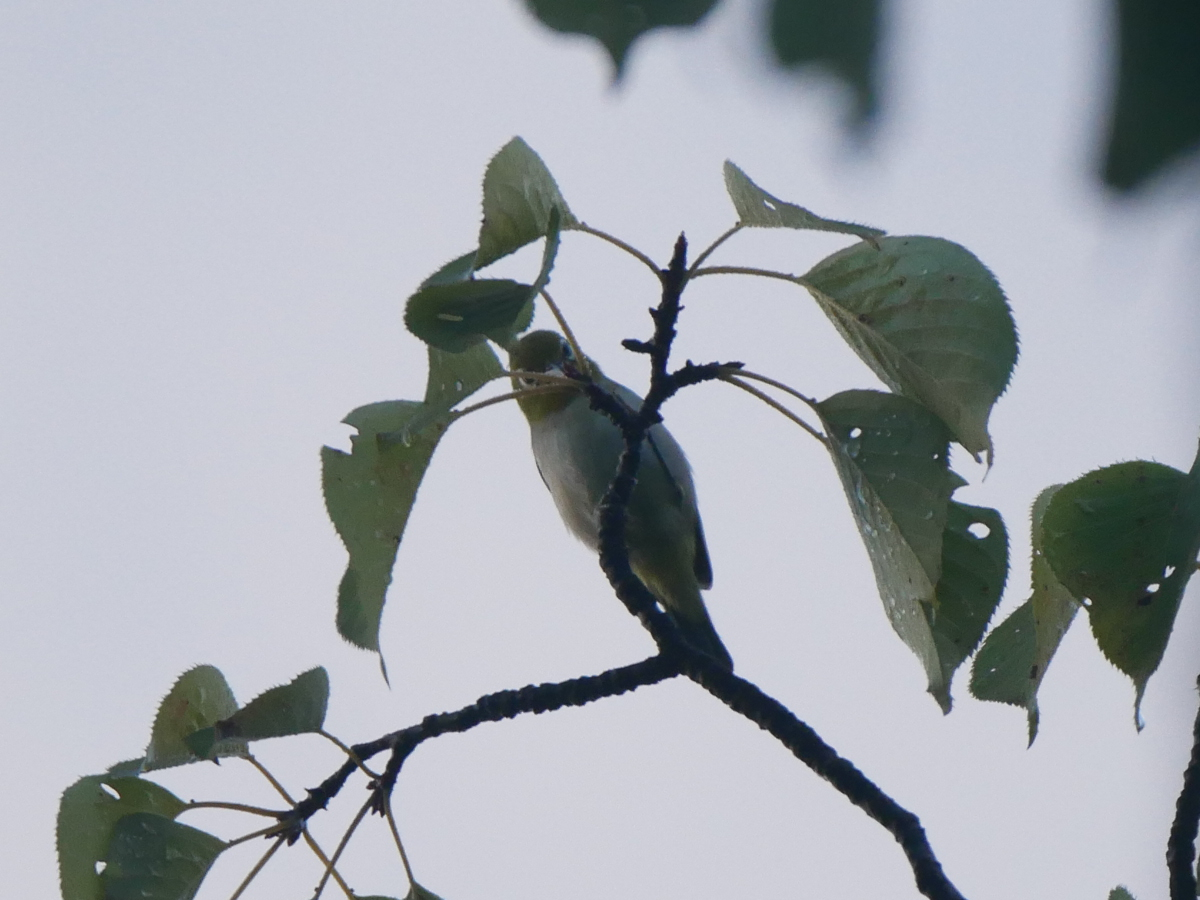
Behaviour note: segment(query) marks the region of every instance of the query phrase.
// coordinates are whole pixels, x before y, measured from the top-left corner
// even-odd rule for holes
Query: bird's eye
[[[565,362],[574,362],[575,356],[573,349],[568,341],[564,340],[562,342],[562,357]]]
[[[534,387],[537,383],[536,379],[529,377],[522,376],[517,379],[522,388],[529,388]]]

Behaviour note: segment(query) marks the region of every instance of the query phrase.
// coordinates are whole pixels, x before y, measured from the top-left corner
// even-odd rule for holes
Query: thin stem
[[[740,223],[733,226],[721,235],[697,256],[688,271],[688,276],[691,277],[705,260],[717,249],[725,242],[745,227]]]
[[[306,827],[302,832],[302,834],[307,844],[319,861],[325,866],[339,886],[350,900],[354,900],[354,893],[338,872],[328,857],[316,842]]]
[[[245,759],[253,765],[269,782],[284,799],[289,804],[294,806],[295,802],[286,790],[281,784],[252,754],[248,754]]]
[[[706,268],[693,271],[689,273],[689,279],[709,275],[745,275],[769,278],[786,281],[804,287],[805,283],[802,277],[765,269],[737,266],[711,266]]]
[[[549,307],[577,359],[581,360],[585,358],[574,334],[560,308],[544,288],[540,293]]]
[[[331,872],[338,885],[349,898],[353,900],[354,893],[338,873],[328,857],[314,838],[306,826],[300,826],[300,835],[304,837],[305,843],[325,868],[325,872]],[[294,808],[295,802],[287,791],[266,768],[252,754],[246,756],[246,761],[251,763],[275,789]],[[290,839],[287,832],[281,835],[282,839],[291,841],[295,840],[294,832]],[[357,755],[353,751],[348,754],[350,760],[355,760]]]
[[[193,801],[184,806],[184,812],[196,809],[224,809],[277,819],[286,814],[286,812],[232,802],[218,801]]]
[[[504,374],[514,377],[544,380],[546,384],[505,393],[479,402],[459,410],[451,410],[451,421],[456,421],[469,414],[494,405],[527,396],[549,393],[560,390],[564,387],[572,387],[579,390],[579,382],[572,379],[547,373],[529,372],[518,370]]]
[[[393,812],[390,795],[385,801],[384,806],[384,813],[396,845],[397,849],[408,879],[411,885],[417,884],[409,861],[401,840]]]
[[[654,272],[656,276],[660,273],[659,267],[645,254],[625,242],[614,236],[581,222],[576,229],[592,235],[608,242],[630,254],[639,260]]]
[[[277,822],[276,824],[241,836],[231,840],[226,844],[226,848],[232,847],[260,837],[278,835],[282,838],[286,838],[286,835],[280,833],[285,826]]]
[[[731,372],[739,377],[757,381],[770,385],[797,398],[816,411],[818,406],[818,402],[791,387],[787,384],[744,368],[739,368]]]
[[[347,745],[335,736],[327,732],[323,729],[318,729],[317,733],[337,746],[368,778],[373,779],[378,778],[377,774],[371,771],[355,753],[352,748]]]
[[[500,377],[518,378],[546,382],[538,386],[547,388],[554,387],[569,387],[580,390],[580,382],[573,378],[548,372],[543,372],[520,370],[505,370]],[[538,390],[538,388],[525,388],[526,391]]]
[[[277,839],[268,849],[239,885],[230,898],[230,900],[237,900],[244,892],[252,881],[265,866],[285,840],[285,836],[281,835]]]
[[[785,416],[801,427],[816,439],[826,445],[827,440],[825,435],[815,429],[785,406],[764,392],[740,380],[732,374],[721,374],[720,380],[735,386],[753,395]]]
[[[313,895],[313,900],[318,900],[335,868],[336,863],[354,833],[371,808],[375,798],[370,798],[360,809],[352,821],[326,865],[326,869]],[[351,891],[348,896],[354,896]]]

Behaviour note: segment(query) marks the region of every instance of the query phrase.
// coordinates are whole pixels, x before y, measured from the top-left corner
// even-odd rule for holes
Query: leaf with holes
[[[521,137],[514,137],[489,162],[483,181],[483,215],[474,267],[480,269],[559,228],[570,229],[578,227],[578,221],[571,212],[554,179],[537,153]],[[557,210],[557,228],[552,225]]]
[[[785,228],[824,231],[852,235],[871,242],[886,232],[873,227],[823,218],[799,206],[780,200],[759,187],[739,167],[727,160],[724,165],[724,175],[727,191],[739,216],[739,224],[750,227]]]
[[[895,631],[920,660],[928,676],[930,690],[942,703],[945,679],[941,654],[926,611],[934,609],[938,584],[941,579],[951,493],[966,482],[948,467],[949,433],[943,423],[920,404],[900,396],[873,391],[856,390],[839,393],[817,405],[829,439],[828,445],[871,562],[885,610]]]
[[[491,380],[500,376],[505,371],[488,343],[481,342],[462,352],[453,353],[428,344],[429,375],[422,410],[410,419],[403,434],[392,436],[402,441],[408,440],[441,419],[446,426],[452,417],[446,416],[454,406]],[[421,288],[460,283],[470,278],[473,273],[474,251],[449,262],[422,283]]]
[[[494,279],[464,280],[471,273],[462,262],[466,257],[451,262],[427,279],[406,304],[405,322],[409,331],[431,346],[452,353],[461,353],[490,339],[507,348],[516,336],[528,328],[532,320],[535,298],[548,285],[560,242],[560,211],[553,207],[550,211],[542,263],[535,281],[530,285],[508,280]],[[463,279],[451,280],[462,273]]]
[[[360,431],[351,438],[351,454],[328,447],[322,448],[322,482],[327,511],[351,557],[338,591],[338,633],[357,646],[378,652],[378,631],[395,558],[416,495],[437,444],[455,416],[450,409],[504,371],[490,346],[481,344],[457,355],[429,347],[429,373],[424,402],[390,401],[359,407],[343,420]]]
[[[513,334],[527,327],[532,315],[533,286],[507,279],[479,279],[452,284],[440,284],[421,288],[408,299],[405,311],[405,325],[411,333],[429,345],[453,353],[460,353],[490,338],[504,343]]]
[[[876,372],[889,388],[926,406],[945,422],[955,439],[974,454],[986,453],[991,462],[992,444],[986,428],[991,409],[1007,385],[1017,358],[1016,330],[1006,299],[994,277],[975,256],[961,246],[939,238],[906,236],[879,238],[877,248],[862,242],[827,257],[801,279],[852,349]]]
[[[452,408],[490,381],[500,376],[504,370],[494,352],[488,344],[479,344],[461,353],[451,353],[429,346],[429,368],[426,395],[421,407],[407,422],[403,431],[380,434],[379,439],[382,443],[407,442],[431,427],[444,431],[458,416]]]
[[[1157,668],[1165,650],[1186,583],[1195,570],[1200,541],[1200,460],[1199,456],[1189,475],[1162,464],[1144,461],[1122,463],[1096,470],[1060,488],[1049,503],[1043,522],[1046,559],[1061,583],[1087,607],[1093,633],[1104,655],[1135,682],[1135,723],[1141,728],[1140,704],[1148,678]]]
[[[1011,704],[1024,707],[1027,713],[1029,745],[1034,742],[1040,721],[1037,694],[1047,669],[1079,607],[1079,603],[1058,580],[1045,557],[1043,519],[1050,500],[1062,485],[1053,485],[1041,491],[1033,506],[1031,516],[1032,571],[1031,575],[1032,595],[988,635],[973,664],[970,691],[977,699]]]
[[[185,741],[188,736],[232,715],[239,707],[222,673],[211,665],[201,665],[188,670],[178,678],[160,705],[153,725],[151,739],[146,751],[142,770],[149,771],[199,761]],[[212,756],[245,756],[249,751],[243,740],[222,741],[213,748]]]
[[[950,687],[954,671],[975,651],[999,602],[1008,573],[1008,538],[1001,516],[995,509],[965,505],[952,500],[948,504],[947,524],[943,535],[941,573],[936,585],[934,604],[921,606],[928,623],[939,667],[936,678],[930,676],[929,691],[946,713],[951,709]]]
[[[228,718],[189,736],[186,740],[187,745],[199,757],[208,758],[213,747],[223,740],[237,738],[247,741],[317,732],[322,728],[328,703],[329,681],[326,670],[321,666],[298,675],[291,683],[270,689],[256,697]]]
[[[422,404],[411,401],[384,401],[355,409],[344,420],[360,432],[351,438],[351,454],[328,447],[322,448],[322,486],[328,513],[349,554],[349,563],[338,589],[337,628],[342,637],[359,647],[377,652],[380,620],[396,554],[423,476],[445,428],[427,428],[407,441],[379,442],[380,433],[401,432],[412,417],[422,409]]]
[[[715,0],[602,0],[525,0],[532,12],[547,27],[563,33],[588,35],[595,38],[606,48],[613,62],[616,79],[622,75],[628,51],[634,42],[652,29],[670,26],[689,26],[698,24],[716,4]]]
[[[153,813],[141,812],[125,816],[116,823],[109,846],[106,867],[102,875],[105,900],[192,900],[213,862],[228,845],[223,841],[210,834]]]
[[[95,775],[80,779],[63,793],[58,810],[56,840],[63,900],[105,900],[104,888],[97,870],[107,860],[109,845],[117,822],[131,813],[144,812],[174,818],[185,808],[185,802],[157,784],[134,777],[115,778],[110,775]]]

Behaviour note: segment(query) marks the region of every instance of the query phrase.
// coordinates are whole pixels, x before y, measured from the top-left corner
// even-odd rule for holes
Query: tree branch
[[[633,664],[561,682],[531,685],[515,690],[504,690],[483,696],[473,703],[456,711],[429,715],[419,723],[350,748],[355,757],[346,761],[318,787],[308,791],[307,797],[280,817],[287,825],[288,843],[294,843],[299,837],[306,821],[326,806],[340,791],[359,764],[387,750],[392,752],[383,774],[373,786],[376,795],[373,810],[382,812],[384,799],[391,793],[401,768],[410,754],[423,742],[446,733],[464,732],[484,722],[499,721],[528,713],[538,714],[570,706],[581,706],[599,699],[618,695],[674,677],[680,673],[676,662],[662,655],[657,655]]]
[[[1176,805],[1176,814],[1169,834],[1166,856],[1169,872],[1170,900],[1194,900],[1197,896],[1197,881],[1194,867],[1196,862],[1196,848],[1195,843],[1200,822],[1200,712],[1198,712],[1193,731],[1193,745],[1189,762],[1184,772],[1183,783]],[[1196,685],[1200,689],[1200,677]]]
[[[653,595],[632,572],[626,541],[627,508],[635,485],[642,447],[649,429],[660,420],[660,406],[683,386],[719,377],[722,366],[687,366],[673,374],[666,370],[686,279],[686,240],[680,236],[669,268],[661,271],[662,301],[651,313],[656,329],[650,341],[625,340],[627,349],[651,356],[651,387],[639,411],[632,412],[596,384],[585,387],[592,406],[608,414],[621,429],[626,443],[617,471],[600,507],[600,564],[619,599],[646,626],[665,658],[675,661],[683,673],[729,707],[773,735],[800,760],[889,831],[900,844],[910,864],[919,892],[933,900],[964,900],[943,872],[917,816],[901,807],[850,762],[837,754],[816,732],[775,699],[688,644],[672,618],[660,609]]]
[[[350,748],[355,755],[281,818],[290,844],[300,837],[308,819],[327,805],[361,763],[386,750],[392,751],[384,772],[372,785],[371,809],[382,814],[404,763],[420,743],[443,734],[468,731],[481,723],[584,704],[684,674],[733,710],[769,732],[805,764],[895,836],[908,858],[919,891],[931,900],[963,900],[962,895],[946,877],[916,816],[894,801],[785,706],[688,643],[675,622],[631,570],[626,542],[626,510],[636,482],[642,446],[651,427],[661,421],[660,406],[683,387],[719,378],[740,363],[687,364],[673,373],[667,370],[683,290],[688,279],[686,239],[680,235],[669,267],[658,272],[663,291],[659,305],[649,311],[656,326],[651,341],[626,340],[626,349],[651,356],[651,386],[640,409],[632,411],[598,384],[581,385],[593,407],[607,414],[621,430],[626,444],[615,476],[600,506],[600,563],[618,598],[646,626],[661,653],[635,664],[558,683],[535,685],[488,694],[458,711],[429,715],[420,723]],[[1176,858],[1186,858],[1184,869],[1191,865],[1200,800],[1200,722],[1198,718],[1196,746],[1180,800],[1181,811],[1188,802],[1195,807],[1186,846],[1172,844]],[[1176,899],[1174,867],[1171,898]]]

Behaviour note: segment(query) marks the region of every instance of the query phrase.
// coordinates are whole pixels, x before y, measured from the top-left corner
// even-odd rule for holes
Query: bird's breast
[[[598,549],[599,517],[598,507],[616,471],[623,446],[619,431],[606,417],[590,409],[585,401],[577,400],[564,409],[546,416],[531,428],[532,448],[537,465],[564,522],[576,537],[593,549]]]

